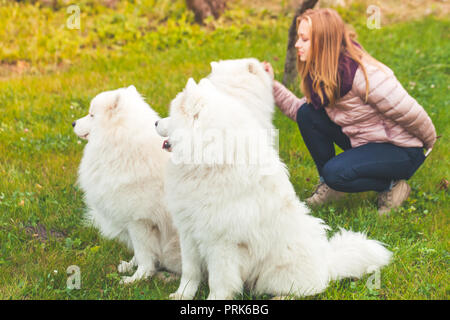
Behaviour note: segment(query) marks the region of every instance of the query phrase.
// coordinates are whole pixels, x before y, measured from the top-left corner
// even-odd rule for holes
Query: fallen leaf
[[[443,178],[440,182],[439,187],[440,190],[448,190],[449,182],[447,179]]]

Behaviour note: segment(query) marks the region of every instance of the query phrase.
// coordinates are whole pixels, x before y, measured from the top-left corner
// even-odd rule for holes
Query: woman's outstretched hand
[[[271,77],[273,81],[274,78],[274,72],[272,67],[270,63],[265,61],[262,62],[265,72],[266,71]]]

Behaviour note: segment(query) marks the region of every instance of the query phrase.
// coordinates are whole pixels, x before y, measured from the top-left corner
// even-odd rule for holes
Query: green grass
[[[209,21],[207,27],[199,27],[191,24],[193,16],[185,13],[182,1],[170,10],[165,0],[155,7],[150,7],[151,1],[142,1],[149,6],[135,10],[129,2],[123,2],[116,11],[95,5],[88,1],[79,1],[82,5],[82,29],[78,31],[58,27],[66,18],[65,7],[55,12],[22,3],[16,10],[16,16],[9,5],[0,6],[0,27],[5,44],[0,51],[1,67],[24,60],[31,66],[21,75],[10,73],[0,79],[0,283],[0,299],[166,299],[177,287],[177,281],[167,284],[155,279],[145,280],[130,286],[119,285],[118,261],[131,258],[131,253],[118,243],[101,238],[96,230],[82,225],[84,206],[81,193],[75,183],[84,144],[72,133],[71,122],[87,113],[89,102],[98,92],[134,84],[160,116],[167,116],[169,102],[185,84],[189,76],[198,79],[209,74],[209,61],[253,56],[273,63],[277,79],[281,79],[290,17],[234,7],[219,22]],[[368,276],[361,279],[332,282],[326,292],[307,299],[449,299],[449,209],[448,190],[439,188],[441,181],[449,178],[449,112],[449,20],[426,19],[383,27],[379,30],[368,30],[364,24],[364,8],[350,12],[341,10],[347,21],[355,25],[361,43],[372,55],[392,68],[404,86],[428,112],[441,136],[430,157],[410,181],[413,191],[405,205],[389,217],[378,217],[375,203],[376,193],[353,194],[341,201],[314,210],[313,214],[324,219],[335,231],[339,227],[368,232],[369,237],[385,242],[394,253],[393,262],[381,271],[381,288],[370,290],[366,284]],[[280,155],[288,166],[294,186],[301,200],[310,195],[317,180],[314,164],[300,136],[296,124],[277,111],[274,123],[280,131]],[[66,290],[66,268],[77,264],[81,270],[81,290]],[[43,240],[26,231],[41,225],[58,233]],[[196,298],[204,299],[209,291],[204,283]],[[41,26],[38,33],[23,27],[28,22],[33,26]],[[255,298],[250,291],[238,298]],[[140,18],[147,18],[151,23],[146,23]]]

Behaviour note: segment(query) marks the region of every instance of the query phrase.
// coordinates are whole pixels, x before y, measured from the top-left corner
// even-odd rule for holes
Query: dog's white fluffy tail
[[[330,249],[328,259],[329,272],[330,276],[330,280],[335,280],[350,277],[354,277],[359,278],[366,273],[370,273],[388,264],[391,258],[392,254],[389,250],[387,250],[381,242],[368,239],[365,234],[346,230],[340,228],[340,232],[334,235],[329,241]]]

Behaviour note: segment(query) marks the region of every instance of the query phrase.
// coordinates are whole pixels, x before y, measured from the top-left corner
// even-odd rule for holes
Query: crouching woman
[[[307,201],[310,205],[318,205],[340,197],[345,193],[353,193],[367,191],[379,191],[378,201],[379,213],[384,214],[399,206],[408,198],[411,188],[406,182],[422,164],[425,158],[424,149],[431,150],[436,140],[436,133],[434,125],[424,109],[409,95],[396,78],[390,69],[369,55],[356,41],[337,12],[331,9],[316,9],[307,11],[297,19],[298,40],[295,45],[298,55],[297,66],[304,98],[298,98],[280,83],[274,80],[274,92],[275,102],[281,111],[297,123],[304,141],[316,165],[320,178],[320,182],[315,192]],[[270,63],[264,62],[266,71],[273,76],[273,70]],[[336,156],[334,144],[345,151]]]

